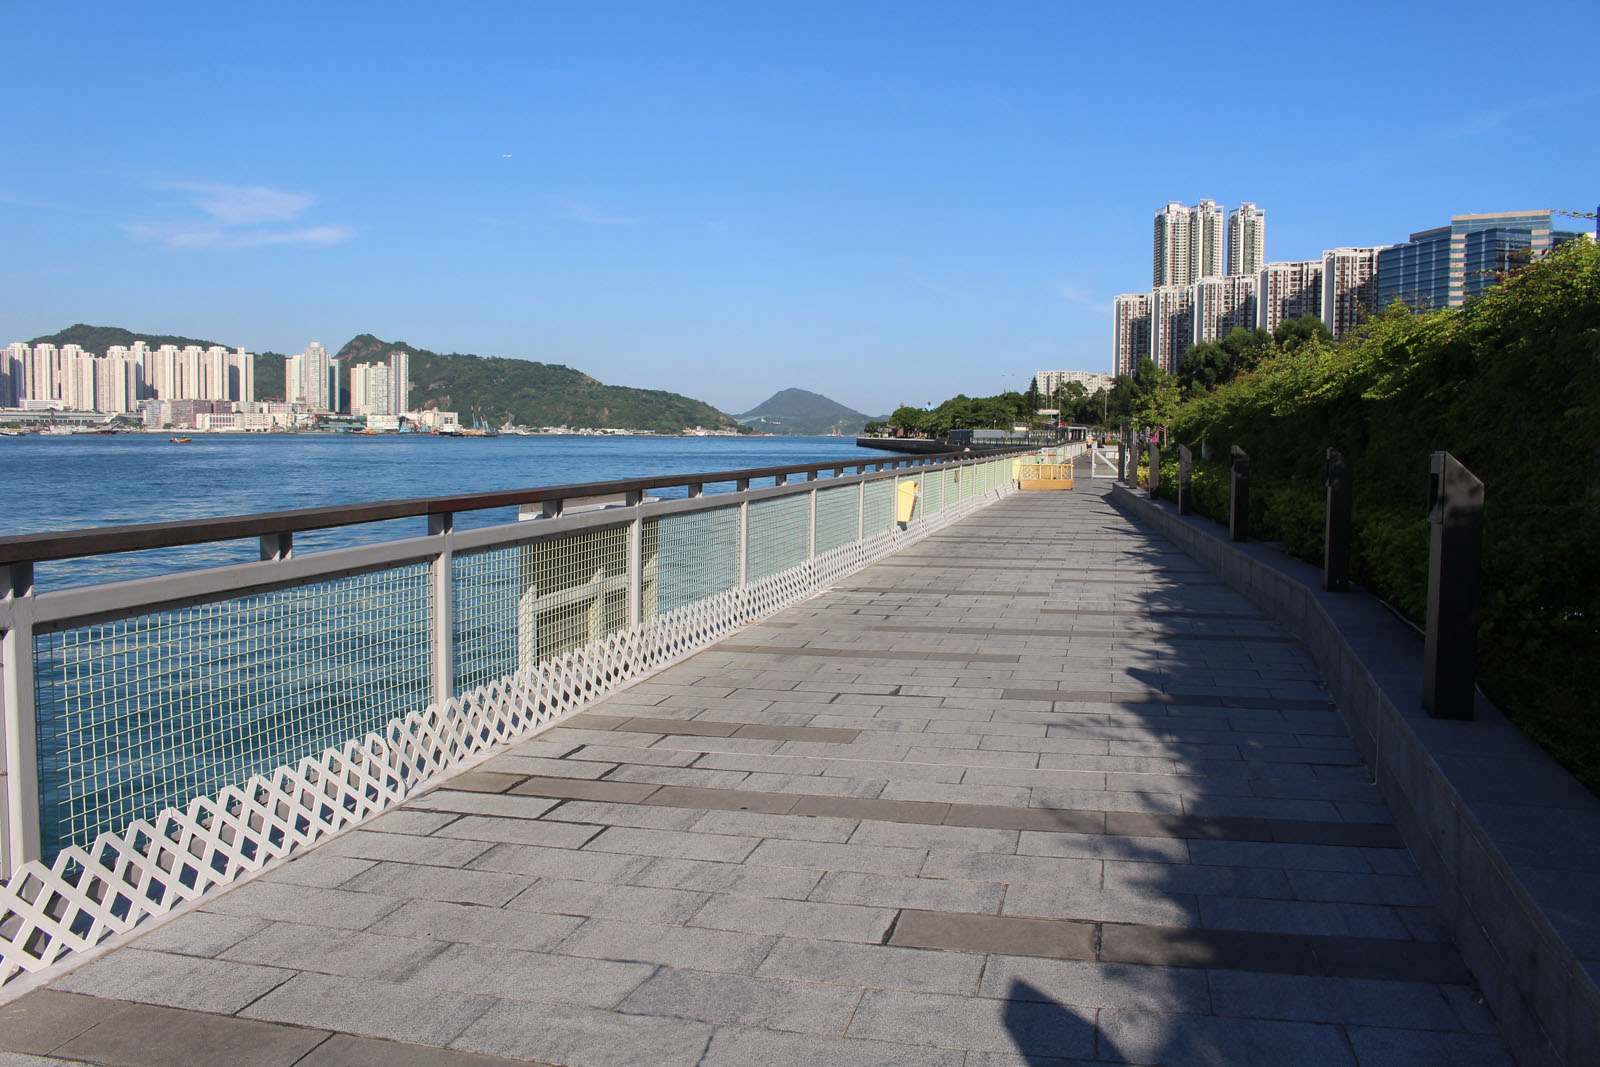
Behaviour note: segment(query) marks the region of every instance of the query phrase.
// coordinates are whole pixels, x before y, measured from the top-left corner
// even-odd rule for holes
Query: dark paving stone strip
[[[562,799],[578,799],[714,810],[736,810],[885,822],[1117,836],[1387,848],[1404,847],[1396,831],[1389,824],[1272,819],[1229,816],[1203,816],[945,803],[700,787],[673,786],[527,775],[512,788],[493,782],[490,789],[468,789],[451,782],[448,788],[468,792],[491,792]],[[559,808],[547,817],[560,821]]]
[[[231,1067],[377,1067],[511,1067],[532,1062],[337,1033],[325,1030],[44,989],[26,995],[0,1009],[0,1051],[85,1061],[117,1067],[150,1067],[157,1064],[227,1064]]]
[[[1034,919],[906,909],[899,914],[887,944],[902,947],[1168,967],[1247,971],[1312,976],[1457,984],[1471,981],[1453,946],[1443,942],[1423,942],[1341,936],[1292,934],[1096,922],[1068,919]]]
[[[874,659],[979,663],[1018,663],[1018,655],[968,653],[945,650],[920,651],[835,649],[808,646],[798,647],[763,645],[742,645],[725,642],[714,647],[711,651],[754,655],[832,657],[855,659]]]
[[[1136,692],[1060,690],[1004,688],[1000,699],[1013,700],[1137,705],[1158,704],[1262,710],[1325,710],[1333,707],[1332,701],[1233,695],[1164,693],[1160,692]]]
[[[1298,638],[1280,634],[1224,634],[1198,633],[1168,630],[1162,631],[1026,628],[948,626],[944,627],[901,624],[882,624],[862,627],[871,631],[973,635],[1058,637],[1064,638],[1083,637],[1107,638],[1114,637],[1157,639],[1171,641],[1222,641],[1246,643],[1296,643]]]
[[[860,731],[850,728],[791,726],[647,717],[622,717],[583,713],[561,721],[557,726],[596,731],[613,731],[686,736],[732,737],[753,739],[810,741],[822,743],[850,743],[855,741]]]
[[[1054,595],[1047,591],[1005,591],[934,588],[884,587],[842,587],[837,587],[832,591],[844,593],[871,593],[909,595],[930,595],[942,597],[957,596],[1023,598],[1041,598]]]
[[[1179,609],[1146,608],[1132,609],[1044,608],[1038,609],[1040,614],[1056,614],[1098,616],[1161,617],[1204,619],[1235,619],[1260,622],[1266,621],[1259,613],[1251,611],[1228,612],[1224,611],[1194,611]]]

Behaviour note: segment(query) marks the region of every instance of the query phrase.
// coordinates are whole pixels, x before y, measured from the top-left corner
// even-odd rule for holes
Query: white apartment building
[[[337,399],[336,393],[330,397],[330,357],[323,346],[313,340],[303,353],[286,358],[285,371],[285,398],[288,403],[300,403],[315,412],[329,412],[335,410],[333,406]]]
[[[1241,204],[1228,214],[1227,229],[1227,260],[1226,273],[1230,276],[1257,276],[1265,264],[1265,212],[1258,209],[1254,203],[1247,202]]]
[[[1186,285],[1158,286],[1151,295],[1150,338],[1150,358],[1162,369],[1170,373],[1174,372],[1192,343],[1194,332],[1195,287]]]
[[[1339,248],[1323,252],[1321,313],[1324,325],[1337,338],[1364,321],[1376,308],[1378,264],[1379,254],[1385,246],[1364,248]]]
[[[1191,213],[1181,202],[1171,201],[1156,213],[1154,221],[1152,286],[1186,284],[1189,280],[1191,232]]]
[[[1259,279],[1254,275],[1203,278],[1192,285],[1193,325],[1192,344],[1215,342],[1225,337],[1236,328],[1253,329],[1258,316],[1257,303]]]
[[[1113,373],[1118,376],[1131,375],[1139,360],[1151,356],[1151,317],[1152,293],[1129,293],[1114,297],[1114,328]]]
[[[1083,386],[1087,393],[1091,394],[1100,389],[1110,389],[1114,384],[1114,376],[1102,373],[1069,370],[1063,371],[1037,371],[1034,380],[1037,392],[1045,396],[1051,396],[1070,382],[1075,382]]]
[[[390,352],[388,359],[389,378],[391,395],[388,413],[399,415],[409,410],[409,353],[402,350],[395,350]]]
[[[1259,275],[1257,327],[1272,332],[1283,321],[1296,319],[1309,315],[1321,316],[1323,260],[1266,263]]]
[[[393,407],[393,391],[391,386],[389,365],[383,363],[369,364],[356,363],[350,367],[350,414],[355,415],[384,415],[395,414]]]

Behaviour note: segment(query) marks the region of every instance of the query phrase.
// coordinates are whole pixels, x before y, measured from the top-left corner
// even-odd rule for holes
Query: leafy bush
[[[1479,646],[1480,683],[1502,709],[1586,782],[1600,792],[1600,719],[1592,695],[1600,686],[1600,410],[1600,248],[1576,241],[1493,287],[1465,307],[1418,316],[1392,308],[1337,344],[1312,338],[1287,351],[1280,345],[1251,372],[1182,405],[1171,425],[1175,438],[1195,448],[1206,438],[1220,451],[1236,443],[1252,456],[1252,532],[1316,563],[1322,555],[1324,450],[1332,445],[1352,461],[1356,485],[1352,577],[1420,625],[1424,620],[1429,529],[1425,518],[1429,455],[1448,449],[1485,483],[1484,593]],[[1227,463],[1197,459],[1194,470],[1196,511],[1226,521]],[[1176,495],[1176,454],[1169,483],[1163,456],[1163,495]]]

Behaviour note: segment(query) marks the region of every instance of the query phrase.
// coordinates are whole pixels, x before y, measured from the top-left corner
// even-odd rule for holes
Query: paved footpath
[[[1233,1064],[1505,1064],[1510,1059],[1457,954],[1442,935],[1410,861],[1303,647],[1188,558],[1117,514],[1094,483],[1073,492],[1019,494],[670,669],[394,811],[174,920],[0,1012],[1,1064],[53,1062],[32,1055],[110,1063],[379,1064],[904,1065],[1002,1067],[1084,1061]]]

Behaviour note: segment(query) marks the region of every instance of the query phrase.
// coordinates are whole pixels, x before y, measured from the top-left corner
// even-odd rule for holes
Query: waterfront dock
[[[1082,1063],[1506,1064],[1511,1059],[1305,646],[1191,558],[1111,506],[1105,484],[1079,479],[1077,491],[1010,496],[506,750],[397,808],[226,891],[0,1009],[0,1062],[300,1064],[883,1064],[1015,1067]]]

